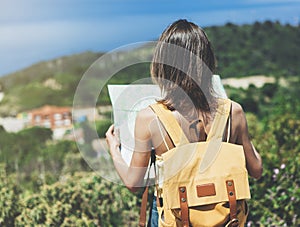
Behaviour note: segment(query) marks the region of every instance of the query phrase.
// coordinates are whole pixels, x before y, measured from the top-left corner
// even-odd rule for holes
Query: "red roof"
[[[30,113],[34,115],[39,114],[41,115],[54,113],[71,112],[71,107],[61,107],[57,106],[45,105],[45,106],[28,111],[28,113]]]

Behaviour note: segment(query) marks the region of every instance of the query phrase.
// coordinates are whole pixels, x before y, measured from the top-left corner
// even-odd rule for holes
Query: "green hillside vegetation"
[[[229,23],[221,27],[214,26],[206,29],[207,33],[213,44],[219,64],[218,71],[223,78],[230,77],[241,77],[247,75],[274,75],[278,77],[281,76],[300,75],[300,69],[296,66],[300,60],[299,52],[300,50],[300,26],[282,25],[278,22],[265,21],[264,23],[257,22],[253,24],[239,26]]]
[[[252,75],[264,75],[280,77],[300,75],[300,68],[296,67],[300,60],[300,31],[299,26],[282,25],[276,22],[267,21],[262,23],[258,22],[250,25],[236,25],[229,23],[223,26],[214,26],[205,28],[206,31],[214,47],[218,63],[217,73],[223,78],[234,77],[242,77]],[[85,53],[65,57],[46,62],[42,62],[20,71],[0,78],[0,83],[4,89],[5,95],[0,107],[0,115],[4,115],[15,114],[22,111],[38,107],[45,104],[53,104],[61,106],[67,105],[71,106],[73,101],[74,94],[79,81],[85,72],[94,61],[104,54],[102,53],[85,52]],[[110,81],[110,83],[130,83],[142,78],[149,77],[149,63],[140,63],[126,68],[117,73]],[[105,87],[98,100],[98,105],[110,104]],[[101,79],[101,66],[98,74],[90,84],[102,83]],[[150,59],[151,51],[141,51],[140,54],[145,55],[149,55]],[[95,89],[86,89],[94,93]],[[111,67],[108,64],[106,68]],[[87,93],[85,97],[89,97]]]
[[[16,114],[21,111],[39,107],[46,104],[62,106],[67,105],[71,106],[73,101],[74,93],[81,78],[84,73],[92,63],[102,55],[102,53],[85,52],[80,54],[58,58],[50,61],[38,63],[28,68],[0,78],[0,83],[5,94],[5,99],[1,102],[0,111],[0,115]]]
[[[76,146],[75,142],[67,141],[54,142],[50,140],[51,133],[48,129],[32,128],[16,133],[8,133],[0,129],[0,171],[1,175],[0,188],[0,206],[3,212],[0,213],[0,225],[7,226],[53,226],[137,226],[141,196],[132,194],[123,186],[108,181],[90,170],[82,158]],[[248,89],[228,89],[230,98],[235,98],[248,110],[246,116],[248,120],[249,130],[253,143],[262,156],[264,168],[263,177],[257,181],[250,178],[251,192],[252,198],[249,202],[250,211],[247,226],[300,226],[300,164],[300,100],[296,98],[300,91],[300,77],[292,79],[287,87],[279,84],[266,84],[262,89],[252,86]],[[106,165],[110,160],[104,161],[99,160],[99,165]],[[98,128],[103,136],[104,128]]]

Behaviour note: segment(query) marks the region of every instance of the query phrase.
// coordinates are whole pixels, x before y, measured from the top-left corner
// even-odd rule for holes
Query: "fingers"
[[[108,129],[105,135],[107,136],[105,137],[109,137],[112,136],[114,133],[114,125],[112,124]]]
[[[118,132],[118,129],[115,129],[114,125],[111,125],[108,129],[105,135],[106,135],[106,141],[108,145],[108,146],[113,145],[119,146],[120,144]]]
[[[105,134],[105,139],[108,146],[110,146],[110,142],[112,138],[113,135],[114,125],[111,125],[108,129]]]
[[[114,129],[114,134],[119,141],[119,130],[120,132],[119,128],[115,128],[117,129]]]

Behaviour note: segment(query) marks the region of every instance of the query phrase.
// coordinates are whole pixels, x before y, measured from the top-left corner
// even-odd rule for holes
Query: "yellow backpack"
[[[163,202],[162,206],[158,206],[160,227],[175,227],[182,226],[187,227],[191,226],[196,227],[229,226],[244,226],[248,213],[247,208],[246,199],[250,199],[250,193],[243,146],[229,143],[229,131],[227,142],[223,142],[223,135],[231,108],[231,101],[228,99],[220,99],[214,120],[206,141],[191,143],[189,142],[171,111],[167,109],[164,105],[158,103],[151,105],[151,107],[162,123],[173,142],[175,147],[164,153],[156,159],[157,168],[161,179],[157,179],[157,185],[162,185],[158,193],[158,197],[162,197]]]

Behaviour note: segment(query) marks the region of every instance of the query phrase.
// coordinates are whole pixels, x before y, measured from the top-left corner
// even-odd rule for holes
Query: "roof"
[[[47,105],[43,106],[39,108],[33,109],[28,111],[28,113],[35,114],[33,115],[40,114],[44,114],[42,115],[46,114],[57,113],[67,112],[71,112],[71,107],[64,107],[56,106]]]

